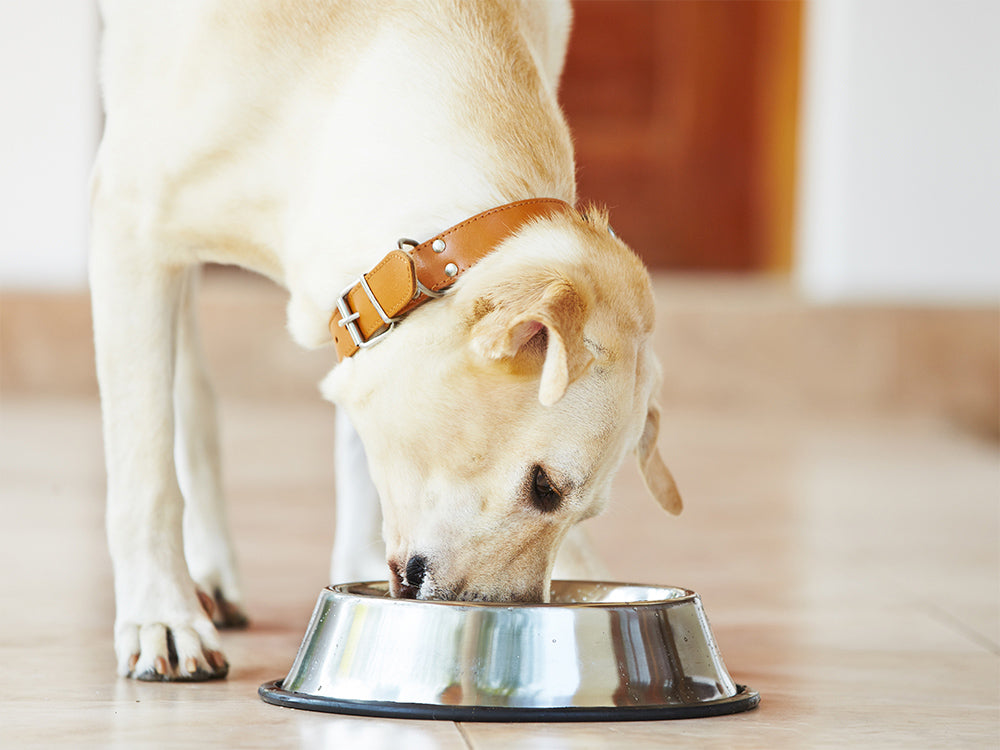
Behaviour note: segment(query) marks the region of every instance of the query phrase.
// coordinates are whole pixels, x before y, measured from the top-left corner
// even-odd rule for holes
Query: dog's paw
[[[208,545],[203,545],[196,556],[191,549],[186,550],[186,554],[189,570],[196,587],[198,598],[202,608],[217,628],[230,629],[241,629],[247,627],[249,621],[242,603],[241,588],[235,562],[231,555],[220,553],[219,548],[214,551],[219,554],[205,554]]]
[[[211,595],[200,586],[197,591],[198,597],[202,607],[215,626],[221,629],[245,629],[249,624],[249,619],[244,609],[238,602],[230,601],[219,587],[214,587]]]
[[[215,628],[207,618],[199,617],[184,623],[123,624],[117,628],[115,643],[119,675],[145,681],[201,681],[224,678],[228,672],[229,665],[221,650]]]

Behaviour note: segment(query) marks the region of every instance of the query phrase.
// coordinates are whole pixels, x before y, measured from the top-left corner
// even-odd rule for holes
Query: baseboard
[[[665,365],[662,399],[666,408],[748,409],[761,412],[870,413],[924,414],[949,419],[993,436],[1000,433],[1000,309],[993,307],[828,306],[806,303],[782,280],[748,277],[678,277],[658,275],[654,281],[658,307],[655,345]],[[212,269],[205,274],[201,306],[203,339],[217,388],[222,397],[260,399],[318,398],[316,385],[335,361],[333,350],[303,351],[290,341],[284,326],[285,292],[264,279],[234,270]],[[0,297],[0,386],[4,399],[24,395],[97,396],[88,294],[7,292]]]

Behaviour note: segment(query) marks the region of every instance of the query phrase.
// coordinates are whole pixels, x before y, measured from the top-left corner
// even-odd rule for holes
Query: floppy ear
[[[660,411],[657,405],[651,401],[648,409],[646,422],[637,449],[640,472],[649,491],[661,506],[670,513],[676,515],[682,511],[683,503],[672,475],[663,462],[657,447],[657,441],[659,430]]]
[[[583,332],[587,314],[586,302],[569,279],[559,277],[546,281],[542,280],[497,290],[489,296],[476,300],[476,308],[480,316],[472,326],[472,347],[482,356],[494,360],[543,355],[538,398],[543,405],[550,406],[561,399],[570,384],[586,370],[593,358],[584,343]]]

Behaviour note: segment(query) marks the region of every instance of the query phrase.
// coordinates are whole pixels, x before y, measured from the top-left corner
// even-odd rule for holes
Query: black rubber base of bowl
[[[261,685],[257,692],[265,702],[280,706],[324,712],[373,717],[471,722],[585,722],[689,719],[738,713],[756,708],[761,700],[759,694],[745,686],[737,686],[738,692],[731,698],[691,705],[598,707],[549,707],[543,708],[488,706],[449,706],[425,704],[344,700],[286,691],[281,687],[282,681],[277,680]]]

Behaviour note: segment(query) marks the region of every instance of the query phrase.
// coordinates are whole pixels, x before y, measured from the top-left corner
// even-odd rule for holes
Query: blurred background
[[[753,0],[725,1],[586,0],[575,3],[575,26],[561,95],[577,144],[581,196],[610,205],[617,229],[657,270],[788,273],[805,293],[822,300],[887,299],[921,302],[995,302],[1000,288],[1000,229],[995,214],[1000,187],[1000,98],[998,91],[1000,4],[989,0]],[[6,238],[0,271],[3,288],[80,288],[85,284],[87,175],[99,137],[101,116],[96,71],[99,22],[94,3],[75,0],[37,0],[0,6],[3,115],[0,119],[0,210]]]
[[[576,140],[581,199],[609,205],[616,230],[649,263],[659,286],[660,326],[669,358],[665,402],[745,405],[761,409],[920,410],[1000,435],[997,328],[1000,293],[1000,88],[999,3],[989,0],[585,0],[575,3],[575,24],[560,95]],[[11,389],[96,394],[86,300],[87,180],[102,125],[96,61],[100,27],[96,4],[75,0],[0,4],[0,102],[0,206],[1,382]],[[282,390],[299,352],[269,358],[277,377],[264,388],[243,376],[238,357],[259,357],[259,336],[240,346],[229,331],[224,337],[234,357],[217,357],[222,385],[245,395]],[[313,396],[311,368],[301,392]],[[330,365],[323,356],[314,360],[316,373]],[[280,319],[281,295],[274,296],[275,317]]]

